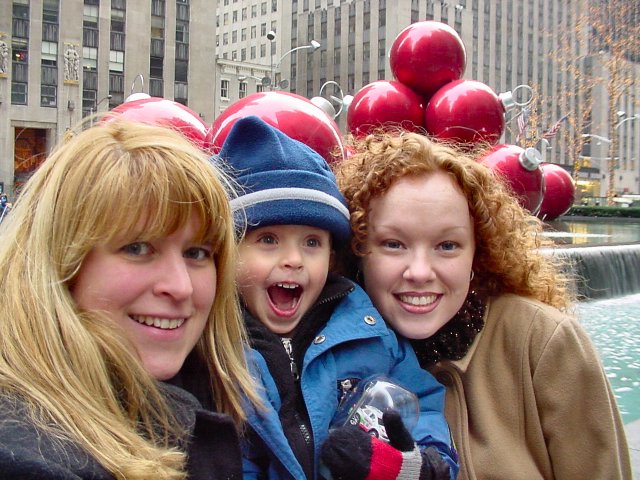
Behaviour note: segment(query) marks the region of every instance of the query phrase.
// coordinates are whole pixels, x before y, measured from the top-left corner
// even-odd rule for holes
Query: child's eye
[[[266,234],[259,237],[258,242],[270,245],[276,244],[278,242],[277,241],[274,235],[268,234]]]
[[[306,240],[306,245],[307,247],[311,247],[313,248],[321,246],[321,243],[319,239],[315,238],[310,238]]]
[[[398,249],[402,248],[402,244],[398,241],[394,240],[387,240],[382,242],[383,247],[391,249]]]
[[[212,254],[211,250],[207,248],[203,247],[193,247],[186,250],[183,257],[194,260],[202,260],[206,259],[211,258]]]
[[[145,242],[133,242],[135,243],[128,244],[122,247],[121,249],[124,253],[135,256],[140,256],[147,255],[151,252],[152,248],[150,244]]]

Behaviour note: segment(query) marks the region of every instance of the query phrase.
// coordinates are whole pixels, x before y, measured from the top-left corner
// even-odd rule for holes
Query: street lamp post
[[[304,49],[312,49],[312,51],[315,51],[321,47],[321,44],[315,40],[311,40],[311,41],[308,45],[304,45],[293,48],[284,53],[279,59],[277,63],[274,63],[274,49],[272,45],[271,49],[270,72],[271,83],[270,84],[270,89],[273,90],[274,86],[274,81],[275,69],[279,68],[280,65],[284,58],[296,51]],[[269,31],[267,34],[267,39],[272,43],[276,40],[276,35],[274,31]]]
[[[90,108],[90,126],[93,126],[94,122],[93,114],[98,112],[98,109],[101,104],[106,100],[110,100],[113,96],[110,94],[108,94],[99,101],[97,102],[93,102],[96,104]]]
[[[594,139],[601,141],[599,142],[604,142],[608,144],[612,143],[612,139],[611,141],[610,139],[599,135],[593,134],[583,134],[582,137],[585,138],[596,138]]]
[[[618,118],[625,115],[625,112],[617,111],[611,115],[611,124],[614,125],[612,133],[613,133],[609,148],[610,152],[608,164],[608,176],[607,203],[609,206],[613,206],[613,199],[615,195],[615,181],[616,155],[617,151],[620,147],[618,130],[624,123],[635,120],[640,119],[640,114],[635,114],[616,123],[615,122]],[[618,159],[622,157],[622,155],[618,155]]]
[[[640,119],[640,114],[636,114],[632,116],[624,119],[615,125],[615,129],[617,130],[621,125],[628,121],[632,121],[635,120]],[[618,112],[619,115],[621,113],[624,114],[624,112]]]
[[[276,37],[276,33],[272,30],[267,33],[267,39],[271,42],[270,47],[270,85],[270,89],[273,90],[274,70],[274,44]]]

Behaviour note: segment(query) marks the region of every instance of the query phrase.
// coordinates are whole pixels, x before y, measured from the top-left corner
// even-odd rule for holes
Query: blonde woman
[[[545,244],[540,222],[528,214],[491,171],[460,152],[415,133],[373,135],[353,144],[353,156],[336,166],[338,182],[349,204],[353,234],[351,266],[385,320],[400,334],[410,339],[422,367],[429,370],[446,388],[445,412],[460,458],[460,479],[523,479],[631,478],[628,449],[618,408],[597,353],[588,336],[570,312],[573,299],[570,280],[553,257],[541,254],[539,247]]]
[[[234,282],[235,266],[234,232],[224,178],[207,160],[206,156],[177,133],[166,128],[114,121],[89,128],[58,147],[27,183],[0,229],[0,469],[7,478],[177,479],[190,478],[239,478],[242,474],[237,429],[244,423],[244,398],[256,399],[244,356],[245,335],[239,314]],[[195,398],[181,389],[163,382],[177,375],[188,354],[206,367],[212,382],[208,385],[218,413],[203,411]]]

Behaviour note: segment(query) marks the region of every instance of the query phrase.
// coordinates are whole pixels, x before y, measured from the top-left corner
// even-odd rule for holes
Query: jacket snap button
[[[318,335],[314,340],[314,344],[318,344],[323,343],[326,339],[327,338],[323,335]]]
[[[364,319],[365,323],[369,325],[374,325],[377,323],[375,318],[371,316],[368,315],[364,317]]]

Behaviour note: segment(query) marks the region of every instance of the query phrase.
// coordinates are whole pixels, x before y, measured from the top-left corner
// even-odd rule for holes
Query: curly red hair
[[[542,222],[522,208],[508,186],[491,170],[474,160],[472,154],[463,152],[455,146],[432,140],[421,134],[404,132],[400,133],[376,133],[360,139],[351,139],[348,146],[350,157],[332,165],[339,185],[349,204],[352,231],[351,252],[346,252],[344,271],[353,273],[357,257],[367,256],[368,216],[371,200],[383,196],[399,178],[427,174],[437,171],[447,172],[459,187],[467,200],[474,225],[476,248],[473,264],[475,274],[472,287],[486,295],[511,293],[536,299],[564,310],[573,302],[573,284],[563,259],[544,252],[542,247],[553,246],[552,242],[542,235]]]

